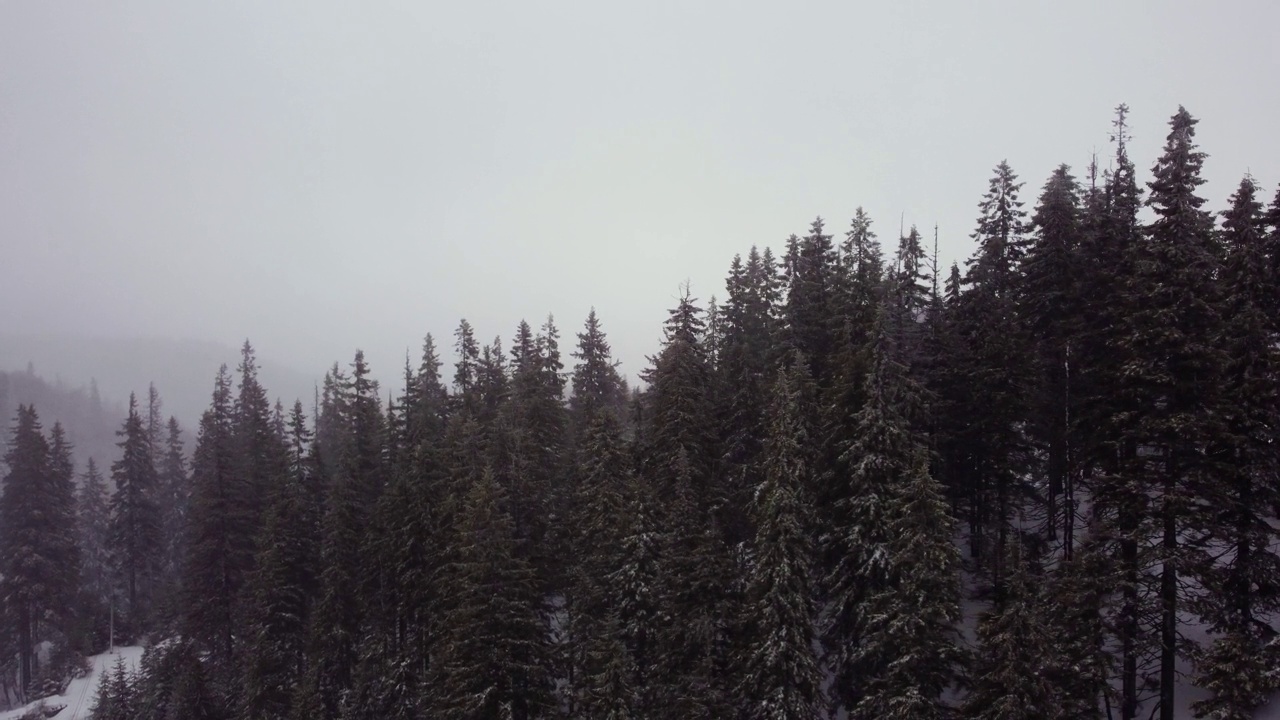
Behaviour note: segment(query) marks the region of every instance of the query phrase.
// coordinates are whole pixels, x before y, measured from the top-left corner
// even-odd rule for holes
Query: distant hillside
[[[116,459],[115,432],[126,412],[124,403],[114,400],[104,400],[90,382],[74,387],[61,382],[49,382],[31,368],[11,373],[0,371],[0,427],[3,431],[3,445],[7,447],[11,424],[19,404],[34,405],[47,434],[55,422],[61,422],[73,447],[78,472],[83,471],[87,458],[93,457],[104,471]]]
[[[24,371],[30,364],[38,376],[48,379],[53,386],[88,388],[94,380],[101,397],[125,402],[132,391],[144,400],[149,383],[154,382],[162,398],[164,416],[176,416],[186,430],[193,433],[199,417],[209,403],[215,375],[220,365],[226,363],[233,371],[239,362],[239,349],[211,342],[160,338],[100,338],[48,334],[44,335],[0,335],[0,371]],[[316,378],[277,364],[259,354],[260,376],[272,399],[279,397],[288,405],[300,397],[309,409]],[[120,411],[114,421],[117,426],[123,415]]]

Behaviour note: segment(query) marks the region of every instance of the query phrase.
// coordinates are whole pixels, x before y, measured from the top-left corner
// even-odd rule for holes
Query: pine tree
[[[1160,720],[1173,720],[1180,602],[1188,598],[1180,587],[1179,576],[1198,577],[1205,570],[1179,538],[1204,527],[1193,507],[1206,498],[1206,484],[1216,462],[1206,449],[1217,445],[1223,437],[1217,425],[1221,371],[1226,361],[1215,340],[1222,321],[1215,278],[1219,263],[1211,216],[1201,208],[1205,200],[1196,195],[1204,156],[1194,144],[1195,120],[1182,108],[1172,118],[1163,156],[1155,163],[1147,204],[1157,216],[1147,228],[1138,250],[1137,272],[1128,290],[1131,298],[1125,342],[1131,350],[1124,376],[1140,408],[1125,426],[1123,437],[1137,450],[1125,470],[1145,485],[1153,499],[1153,530],[1159,534]]]
[[[290,716],[292,696],[291,689],[301,681],[304,667],[308,619],[311,601],[316,589],[314,550],[318,540],[317,518],[308,495],[309,468],[295,465],[294,471],[288,474],[274,491],[267,515],[256,568],[248,583],[249,624],[244,701],[247,717],[264,720],[284,720]],[[308,433],[300,403],[295,405],[290,422],[295,449],[308,443]]]
[[[1137,216],[1142,203],[1134,166],[1128,155],[1128,107],[1117,106],[1112,139],[1116,146],[1115,159],[1102,191],[1091,193],[1082,240],[1082,276],[1080,285],[1084,316],[1094,320],[1083,327],[1080,339],[1080,403],[1074,429],[1081,439],[1080,464],[1098,522],[1098,538],[1117,570],[1113,583],[1119,592],[1107,609],[1107,624],[1114,629],[1119,650],[1120,717],[1124,720],[1137,718],[1145,661],[1151,650],[1146,626],[1140,622],[1148,602],[1146,569],[1150,564],[1145,523],[1150,496],[1142,479],[1127,470],[1137,454],[1136,444],[1126,435],[1135,415],[1142,407],[1142,400],[1126,389],[1128,367],[1135,363],[1139,349],[1126,342],[1130,310],[1136,301],[1128,287],[1135,275],[1142,232]]]
[[[210,406],[201,419],[191,466],[191,497],[187,552],[183,584],[188,634],[213,653],[214,666],[227,671],[233,658],[236,621],[240,614],[243,588],[253,565],[254,535],[260,508],[251,505],[255,497],[236,451],[231,379],[224,365],[216,377]]]
[[[588,639],[585,655],[583,678],[575,707],[581,717],[603,720],[632,720],[643,716],[637,708],[640,699],[634,685],[636,672],[633,660],[620,636],[620,628],[615,615],[608,615],[601,624],[602,628]]]
[[[76,503],[78,542],[82,559],[80,585],[83,601],[80,616],[85,628],[91,635],[91,648],[103,647],[107,641],[109,604],[112,593],[112,578],[110,558],[108,553],[110,518],[109,497],[106,484],[93,459],[89,458],[78,490]]]
[[[1252,178],[1246,177],[1231,199],[1231,208],[1225,212],[1223,237],[1228,253],[1220,282],[1232,292],[1226,303],[1224,334],[1229,361],[1225,369],[1224,407],[1230,439],[1221,479],[1209,486],[1216,517],[1211,520],[1232,548],[1228,560],[1207,570],[1208,597],[1199,606],[1218,636],[1198,664],[1203,684],[1213,688],[1214,697],[1197,705],[1198,716],[1221,718],[1249,718],[1278,682],[1271,671],[1275,661],[1266,650],[1269,633],[1258,617],[1280,608],[1280,561],[1273,548],[1277,535],[1268,515],[1280,500],[1274,479],[1278,469],[1274,450],[1280,398],[1280,360],[1275,345],[1278,327],[1269,310],[1275,291],[1275,274],[1265,253],[1262,207]]]
[[[622,537],[618,567],[607,578],[616,614],[620,636],[634,669],[633,689],[636,697],[636,716],[652,718],[659,710],[658,685],[662,669],[660,665],[660,647],[662,618],[660,590],[663,555],[663,540],[654,509],[655,503],[643,486],[636,486],[627,499],[627,509],[618,522]]]
[[[504,509],[503,491],[489,470],[482,472],[468,493],[458,527],[457,561],[449,575],[448,595],[453,601],[448,613],[437,672],[437,716],[444,718],[497,718],[505,715],[517,720],[541,717],[549,710],[550,680],[545,674],[546,635],[540,619],[533,613],[530,597],[535,591],[532,569],[516,552],[514,526]]]
[[[1037,611],[1038,592],[1018,544],[1011,544],[1006,562],[1008,574],[1005,590],[992,609],[981,618],[977,628],[978,646],[970,691],[966,699],[966,716],[975,720],[1032,720],[1049,717],[1053,711],[1052,690],[1044,673],[1048,648],[1042,617]]]
[[[1019,310],[1026,323],[1035,360],[1031,425],[1034,442],[1047,451],[1047,486],[1044,492],[1047,537],[1052,541],[1062,539],[1064,555],[1071,556],[1074,531],[1075,504],[1072,480],[1075,472],[1076,440],[1070,420],[1080,402],[1076,398],[1076,359],[1082,322],[1079,293],[1081,226],[1080,189],[1068,166],[1060,165],[1046,182],[1032,220],[1033,240],[1022,263]],[[1059,497],[1065,506],[1059,512]]]
[[[49,471],[46,485],[43,489],[46,496],[44,510],[50,533],[45,542],[46,551],[61,564],[59,583],[46,589],[49,594],[45,600],[47,617],[46,622],[57,631],[64,634],[69,630],[74,618],[76,597],[83,558],[78,540],[75,471],[72,446],[60,422],[55,422],[50,430],[49,451]]]
[[[133,676],[127,669],[123,657],[118,656],[111,671],[102,673],[92,714],[93,720],[137,720],[135,696],[133,686]]]
[[[572,374],[569,407],[572,425],[579,436],[590,425],[596,415],[602,412],[620,413],[622,405],[625,400],[623,380],[618,371],[618,362],[612,359],[610,345],[593,307],[585,322],[583,332],[577,334],[578,344],[572,355],[577,361]]]
[[[280,435],[275,431],[271,405],[265,389],[258,379],[258,366],[254,350],[247,339],[242,347],[237,394],[232,410],[232,442],[237,463],[235,469],[243,484],[242,492],[246,493],[245,506],[251,514],[245,518],[249,522],[251,536],[255,540],[262,527],[264,509],[268,506],[272,487],[279,482],[285,471],[285,454]],[[247,569],[252,569],[252,557]]]
[[[825,581],[829,602],[823,630],[828,664],[835,679],[834,700],[854,718],[923,718],[943,716],[941,693],[953,679],[957,657],[954,635],[959,614],[958,557],[951,536],[950,514],[937,483],[929,476],[927,449],[918,436],[919,393],[898,358],[882,314],[870,345],[871,370],[866,381],[866,401],[856,420],[855,440],[845,451],[853,470],[843,516],[848,520],[833,535],[841,562]]]
[[[652,360],[652,366],[644,375],[650,386],[647,399],[648,411],[645,456],[646,471],[663,493],[671,493],[676,478],[677,459],[682,457],[687,466],[688,477],[698,510],[703,513],[719,501],[713,484],[712,467],[715,456],[711,398],[709,394],[710,373],[702,340],[705,327],[700,310],[686,288],[677,307],[672,309],[664,328],[663,349]]]
[[[1114,571],[1105,552],[1105,543],[1099,541],[1096,526],[1091,528],[1077,551],[1057,566],[1041,594],[1042,611],[1040,615],[1048,641],[1048,652],[1043,673],[1052,690],[1050,717],[1056,720],[1091,720],[1099,717],[1099,706],[1105,702],[1109,708],[1114,689],[1110,685],[1115,658],[1109,643],[1107,618],[1105,612],[1109,595],[1114,591]]]
[[[753,246],[744,265],[736,256],[727,280],[728,298],[723,310],[723,326],[717,373],[717,386],[723,389],[718,399],[717,417],[722,429],[720,443],[723,450],[723,479],[726,497],[724,524],[731,546],[748,541],[753,533],[749,507],[752,495],[759,482],[758,458],[763,446],[765,431],[764,417],[768,401],[768,384],[778,358],[780,333],[777,317],[780,310],[771,296],[772,268],[766,268],[762,254]]]
[[[1021,512],[1031,493],[1025,482],[1032,456],[1022,427],[1025,422],[1029,364],[1023,330],[1015,311],[1019,267],[1026,251],[1024,213],[1018,194],[1022,184],[1005,161],[996,166],[988,191],[980,205],[980,215],[973,239],[979,244],[965,279],[970,286],[963,294],[957,311],[960,336],[965,347],[959,360],[958,373],[969,376],[962,403],[968,416],[963,428],[951,432],[956,441],[969,448],[961,482],[968,496],[971,554],[982,562],[997,594],[1002,584],[1001,562],[1015,517]],[[987,548],[987,536],[993,534],[994,543]]]
[[[747,716],[764,720],[808,720],[817,716],[820,703],[820,677],[813,652],[814,630],[814,610],[811,595],[811,501],[806,493],[812,468],[801,388],[807,380],[803,362],[796,361],[790,371],[779,371],[769,415],[769,433],[763,457],[763,482],[757,490],[754,507],[757,518],[756,559],[751,578],[748,599],[756,633],[742,693],[750,699]]]
[[[831,356],[835,348],[836,327],[833,322],[833,308],[836,283],[836,257],[831,236],[824,233],[824,222],[818,217],[812,224],[808,235],[801,239],[790,239],[787,259],[790,281],[785,308],[789,347],[799,351],[808,359],[819,387],[826,387]]]
[[[138,413],[136,399],[131,395],[127,418],[118,434],[122,439],[118,444],[122,452],[121,458],[112,465],[112,475],[116,488],[111,499],[110,547],[115,575],[124,595],[123,626],[127,635],[135,635],[147,631],[151,617],[160,559],[160,515],[156,499],[157,477],[143,420]]]
[[[191,485],[186,462],[181,428],[176,418],[170,416],[166,428],[167,432],[163,448],[163,454],[159,456],[157,501],[160,509],[160,525],[163,542],[160,572],[160,612],[165,623],[170,625],[180,617],[182,600],[181,580],[187,552],[186,540],[191,494]]]
[[[9,449],[3,458],[8,470],[0,497],[0,596],[5,600],[6,620],[15,624],[18,656],[18,689],[21,699],[31,690],[37,661],[35,651],[39,638],[39,625],[56,593],[62,590],[66,580],[58,545],[60,529],[53,526],[52,501],[48,491],[53,473],[50,462],[50,451],[34,407],[19,404]]]
[[[576,560],[569,569],[566,594],[569,634],[567,651],[571,684],[586,672],[587,656],[600,641],[604,619],[616,615],[617,595],[612,583],[613,575],[622,567],[625,526],[619,523],[627,514],[635,482],[618,421],[612,413],[603,410],[597,412],[580,439],[577,452],[576,493],[567,525],[572,532],[570,553]]]

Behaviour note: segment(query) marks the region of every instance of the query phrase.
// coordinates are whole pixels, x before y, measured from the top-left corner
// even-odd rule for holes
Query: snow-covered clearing
[[[123,658],[127,670],[132,672],[137,670],[143,651],[141,646],[116,647],[115,651],[90,657],[91,669],[88,675],[71,681],[65,694],[38,700],[16,709],[0,712],[0,720],[16,720],[32,709],[42,704],[49,707],[63,705],[64,709],[52,717],[56,720],[88,720],[94,704],[100,677],[105,672],[109,672],[114,668],[117,658]]]

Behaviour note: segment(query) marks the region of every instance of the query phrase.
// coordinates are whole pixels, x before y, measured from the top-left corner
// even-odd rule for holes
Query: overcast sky
[[[1133,154],[1145,178],[1178,103],[1199,118],[1211,204],[1218,210],[1242,174],[1251,169],[1270,198],[1280,177],[1279,2],[826,2],[467,2],[51,2],[0,0],[0,331],[192,337],[234,344],[250,336],[263,356],[313,372],[361,347],[387,376],[429,330],[449,345],[459,317],[468,317],[484,341],[554,312],[568,345],[593,304],[630,376],[656,347],[662,320],[686,278],[699,298],[720,294],[729,260],[753,244],[778,246],[821,214],[838,236],[859,204],[870,212],[886,246],[895,243],[900,220],[940,231],[943,260],[968,257],[977,204],[995,164],[1006,157],[1022,178],[1028,208],[1056,163],[1070,162],[1081,174],[1094,149],[1106,155],[1112,108],[1122,101],[1132,106]]]

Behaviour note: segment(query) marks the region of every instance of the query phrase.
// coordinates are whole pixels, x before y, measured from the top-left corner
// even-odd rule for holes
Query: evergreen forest
[[[164,417],[155,387],[130,400],[111,456],[80,460],[61,424],[43,425],[38,406],[23,403],[7,422],[0,497],[0,708],[55,694],[110,644],[147,647],[137,669],[119,663],[98,682],[93,717],[102,720],[535,720],[814,720],[1250,719],[1280,688],[1280,202],[1247,174],[1228,198],[1205,198],[1196,118],[1180,107],[1168,122],[1162,153],[1143,171],[1129,156],[1128,108],[1116,108],[1109,150],[1076,170],[1063,163],[1032,188],[1001,161],[977,204],[971,258],[940,268],[933,229],[902,228],[893,239],[860,208],[839,228],[819,218],[775,248],[753,246],[731,260],[722,293],[685,286],[635,387],[624,379],[596,312],[565,334],[550,316],[488,341],[468,321],[425,339],[392,388],[374,381],[363,353],[332,365],[313,397],[277,401],[260,380],[254,347],[216,375],[198,428]]]

